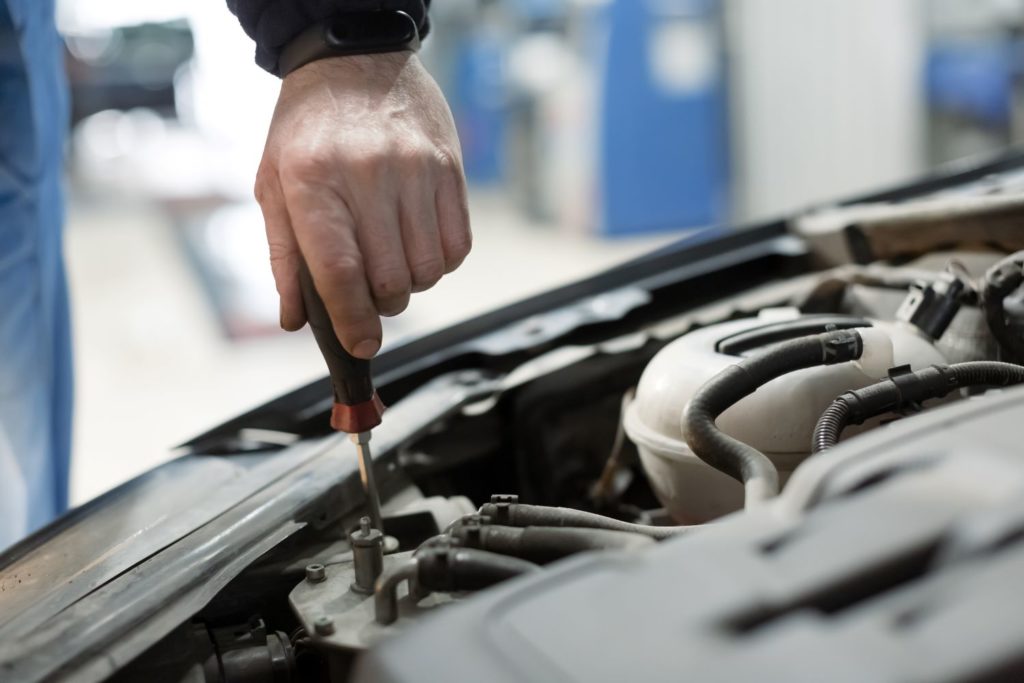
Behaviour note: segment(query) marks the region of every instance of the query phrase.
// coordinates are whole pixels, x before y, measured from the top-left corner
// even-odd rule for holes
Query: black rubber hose
[[[777,495],[779,486],[777,471],[770,459],[758,450],[721,432],[714,421],[730,407],[773,379],[797,370],[818,366],[830,365],[858,359],[863,352],[863,341],[857,330],[838,330],[779,343],[724,370],[703,385],[687,406],[683,418],[683,431],[685,440],[694,453],[706,463],[744,483],[747,506]]]
[[[589,512],[569,508],[542,506],[517,503],[487,503],[481,507],[478,514],[489,519],[497,524],[516,527],[565,527],[591,529],[600,529],[638,534],[657,540],[662,540],[676,536],[688,530],[686,526],[656,526],[636,524]]]
[[[522,559],[477,549],[449,547],[445,548],[426,548],[416,554],[416,578],[420,586],[431,591],[447,592],[474,591],[484,589],[507,580],[540,569],[536,564]]]
[[[1024,283],[1024,252],[1018,252],[998,263],[987,271],[984,277],[981,294],[982,304],[989,328],[1009,360],[1018,363],[1024,362],[1024,338],[1012,331],[1007,324],[1004,304],[1004,300]]]
[[[876,416],[908,409],[918,409],[923,401],[943,397],[955,390],[968,387],[1000,387],[1024,383],[1024,367],[1009,363],[979,361],[946,366],[937,365],[915,372],[896,374],[881,382],[858,390],[846,392],[835,399],[818,420],[812,439],[812,451],[818,453],[835,446],[847,426],[861,423]]]
[[[546,564],[581,552],[607,550],[633,550],[653,545],[655,541],[645,536],[627,532],[602,529],[537,527],[513,527],[489,524],[468,524],[454,527],[450,533],[451,538],[462,546],[515,557],[539,564]]]

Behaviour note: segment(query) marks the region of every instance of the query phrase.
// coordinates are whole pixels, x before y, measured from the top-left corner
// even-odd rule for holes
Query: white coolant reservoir
[[[777,465],[782,483],[809,454],[813,428],[825,408],[842,392],[863,387],[886,377],[890,368],[907,364],[916,369],[947,362],[929,341],[908,324],[860,320],[842,316],[807,316],[791,313],[780,321],[778,310],[761,317],[727,322],[692,332],[669,344],[651,360],[640,379],[635,399],[624,415],[625,432],[636,445],[652,487],[670,514],[682,523],[703,522],[742,508],[743,490],[741,483],[703,463],[690,449],[682,436],[682,415],[687,404],[700,387],[720,371],[772,343],[825,331],[826,325],[857,328],[864,341],[864,353],[859,361],[796,371],[773,380],[725,411],[716,422],[723,432],[764,452]]]

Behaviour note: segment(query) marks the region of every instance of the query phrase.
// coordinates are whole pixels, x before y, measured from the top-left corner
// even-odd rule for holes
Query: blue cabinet
[[[600,166],[598,179],[601,231],[608,235],[623,235],[716,224],[728,217],[729,157],[726,76],[720,3],[707,0],[614,0],[604,11],[606,44],[601,76],[599,152]]]

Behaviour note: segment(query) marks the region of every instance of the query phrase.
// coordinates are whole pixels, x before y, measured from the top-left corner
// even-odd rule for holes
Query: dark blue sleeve
[[[256,63],[268,71],[276,74],[279,52],[289,41],[309,26],[339,12],[348,11],[400,10],[408,12],[419,24],[422,38],[430,30],[427,12],[431,0],[227,0],[228,7],[238,18],[244,30],[256,43]]]

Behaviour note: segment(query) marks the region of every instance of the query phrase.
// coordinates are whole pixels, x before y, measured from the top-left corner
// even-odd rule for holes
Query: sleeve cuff
[[[280,53],[286,44],[310,26],[336,14],[342,14],[346,11],[398,10],[407,12],[418,22],[421,39],[425,38],[430,29],[428,11],[429,1],[419,0],[369,0],[345,3],[343,8],[334,5],[319,13],[303,12],[302,21],[295,21],[294,12],[296,12],[294,0],[269,6],[261,17],[255,33],[256,45],[256,61],[259,66],[272,74],[279,76],[278,63]]]

